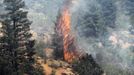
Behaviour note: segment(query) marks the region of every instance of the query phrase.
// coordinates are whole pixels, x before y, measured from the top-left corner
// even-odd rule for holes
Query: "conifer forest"
[[[0,75],[134,75],[134,0],[0,0]]]

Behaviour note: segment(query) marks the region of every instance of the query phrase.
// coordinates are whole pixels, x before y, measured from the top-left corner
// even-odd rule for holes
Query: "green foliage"
[[[116,16],[117,12],[117,8],[115,2],[117,1],[113,0],[98,0],[99,5],[100,4],[102,16],[101,18],[103,19],[104,23],[104,25],[108,27],[115,28],[116,25],[115,21],[116,23],[116,18],[117,14]]]
[[[96,63],[93,59],[91,55],[86,55],[86,56],[82,58],[78,61],[73,63],[73,67],[76,72],[80,75],[102,75],[103,74],[103,70],[97,65],[99,64],[96,64]]]
[[[90,37],[97,38],[105,35],[106,33],[107,35],[107,31],[109,30],[106,30],[110,27],[111,28],[115,28],[116,22],[115,24],[116,20],[116,13],[117,9],[115,3],[115,1],[111,0],[95,0],[91,5],[90,0],[88,4],[87,2],[87,9],[88,9],[86,13],[82,13],[82,17],[81,15],[80,18],[78,20],[77,26],[80,36],[83,36],[87,38]]]
[[[134,30],[133,32],[134,28],[134,0],[125,0],[125,7],[128,12],[127,13],[130,17],[130,22],[132,27],[132,31],[131,31],[134,35]]]
[[[0,63],[1,61],[0,65],[3,65],[1,66],[0,67],[1,71],[0,72],[1,75],[22,75],[26,74],[33,75],[39,75],[35,73],[37,72],[36,71],[33,65],[35,62],[33,55],[35,54],[34,43],[35,45],[35,40],[31,39],[32,35],[30,32],[30,26],[32,22],[27,19],[27,14],[28,12],[21,10],[25,5],[24,1],[20,0],[4,0],[3,4],[5,4],[5,10],[9,12],[0,16],[2,20],[1,19],[2,25],[1,32],[4,34],[2,38],[1,36],[0,43],[0,50],[1,48],[0,55]]]
[[[104,34],[106,30],[106,28],[104,24],[104,22],[102,18],[101,12],[99,8],[99,7],[92,5],[89,7],[89,10],[83,17],[79,19],[77,27],[78,27],[79,31],[82,36],[84,35],[86,37],[98,37]]]

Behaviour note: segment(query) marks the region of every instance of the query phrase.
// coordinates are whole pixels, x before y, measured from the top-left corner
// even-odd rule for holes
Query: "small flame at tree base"
[[[76,57],[77,58],[75,53],[74,52],[64,51],[64,60],[70,63],[74,61],[75,59],[76,61]]]
[[[64,60],[71,63],[71,62],[77,58],[78,56],[77,55],[77,51],[74,39],[74,37],[70,38],[72,37],[70,35],[67,39],[66,37],[66,40],[62,42],[64,42]]]

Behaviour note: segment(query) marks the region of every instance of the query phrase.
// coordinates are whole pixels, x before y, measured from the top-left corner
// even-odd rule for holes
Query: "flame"
[[[63,49],[64,51],[63,50],[64,54],[64,60],[68,62],[72,62],[77,56],[76,46],[75,43],[75,39],[71,34],[71,16],[70,12],[69,7],[71,1],[72,0],[68,1],[67,2],[63,9],[59,18],[57,26],[57,30],[60,36],[62,36],[63,42]]]
[[[70,33],[71,31],[71,25],[70,27],[71,23],[71,19],[70,14],[68,9],[65,9],[63,12],[62,19],[61,17],[62,21],[62,25],[64,25],[60,27],[62,28],[63,39],[64,53],[64,59],[69,62],[73,62],[72,61],[75,57],[75,52],[74,54],[75,48],[74,49],[74,50],[69,49],[70,47],[74,45],[74,36],[73,38]],[[74,47],[75,47],[76,46],[74,46]]]

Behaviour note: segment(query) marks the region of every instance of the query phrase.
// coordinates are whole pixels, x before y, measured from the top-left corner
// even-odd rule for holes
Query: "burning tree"
[[[102,75],[103,72],[101,68],[96,63],[91,55],[87,55],[83,54],[80,56],[80,51],[79,53],[78,48],[75,41],[75,37],[73,35],[72,37],[71,30],[71,15],[69,7],[72,0],[70,0],[66,2],[66,5],[65,5],[60,13],[61,14],[57,17],[57,21],[55,25],[55,31],[56,35],[58,38],[58,40],[56,42],[58,46],[56,46],[62,50],[55,49],[57,50],[55,51],[60,51],[63,56],[64,60],[70,63],[74,62],[74,65],[76,66],[73,67],[75,70],[76,71],[81,75],[89,75],[87,74],[96,75]],[[98,16],[97,14],[97,17],[95,17],[96,20]],[[76,60],[76,61],[73,60],[77,59]],[[96,22],[95,20],[94,22]],[[60,55],[59,53],[58,55]]]
[[[61,14],[57,17],[57,21],[55,25],[55,31],[56,35],[58,38],[57,37],[58,42],[57,40],[58,45],[57,43],[58,48],[59,48],[61,49],[57,49],[55,50],[59,50],[55,52],[60,52],[60,54],[57,54],[63,57],[65,61],[70,62],[72,62],[74,58],[75,59],[77,56],[77,51],[75,50],[77,50],[75,42],[75,38],[72,36],[71,31],[71,15],[69,9],[69,4],[71,0],[69,1],[67,1],[66,5],[64,7],[60,13]],[[62,42],[59,42],[60,41]]]

